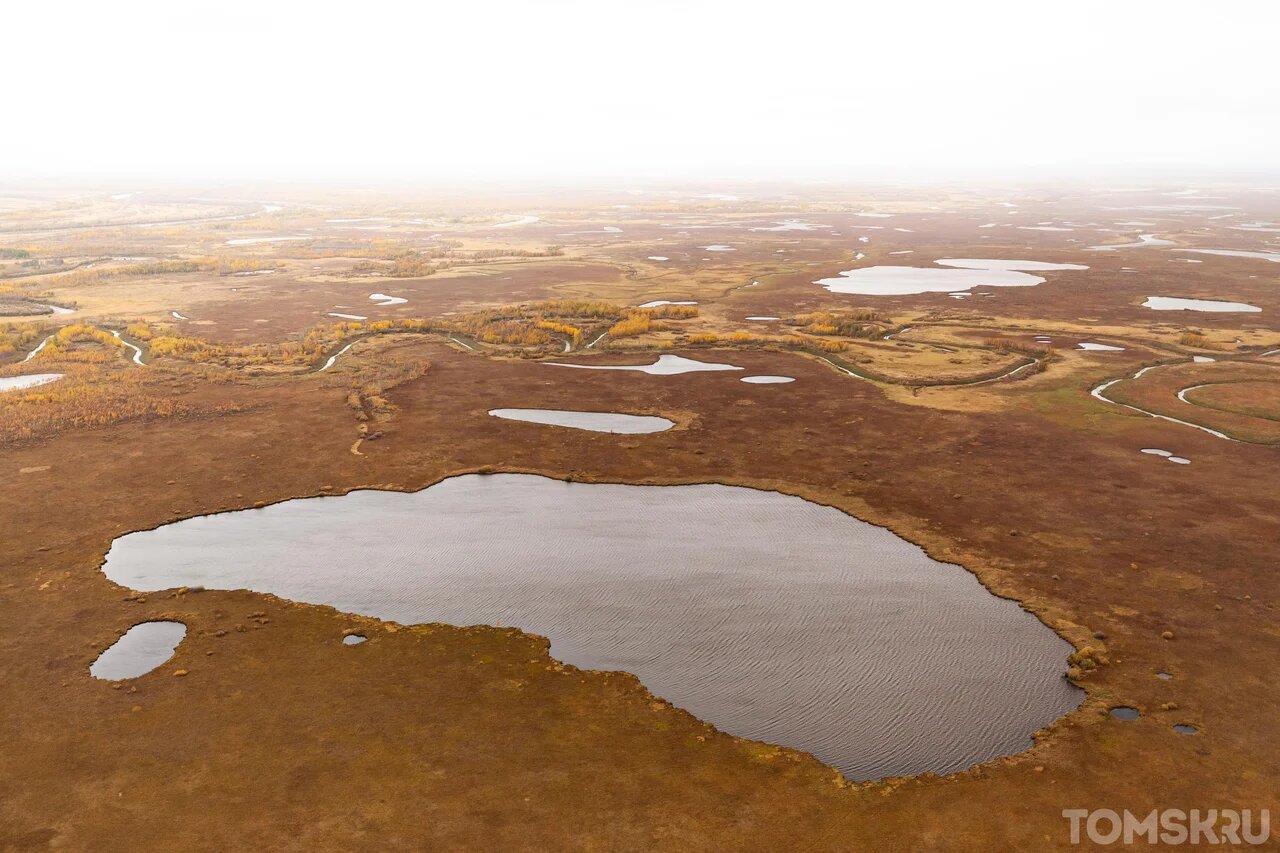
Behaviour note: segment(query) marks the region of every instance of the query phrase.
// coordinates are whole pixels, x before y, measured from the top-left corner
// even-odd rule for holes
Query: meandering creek
[[[651,691],[732,734],[806,750],[855,779],[959,769],[1031,746],[1030,734],[1076,707],[1083,694],[1063,678],[1070,646],[1017,604],[990,594],[963,568],[933,560],[917,547],[890,532],[823,506],[777,493],[717,485],[659,487],[569,483],[534,475],[458,476],[413,494],[367,490],[185,520],[116,539],[102,569],[111,580],[142,592],[196,584],[218,589],[250,589],[403,623],[437,622],[515,626],[550,638],[552,656],[582,668],[632,671]]]

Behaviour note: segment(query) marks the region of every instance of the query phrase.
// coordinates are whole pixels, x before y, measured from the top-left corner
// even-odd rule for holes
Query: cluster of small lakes
[[[414,493],[366,490],[188,519],[116,539],[101,569],[112,581],[140,592],[186,587],[251,590],[385,620],[514,626],[550,638],[552,656],[581,668],[631,671],[653,692],[731,734],[802,749],[854,779],[958,770],[1029,747],[1033,733],[1079,706],[1084,694],[1063,677],[1071,646],[1016,603],[993,595],[962,567],[933,560],[917,545],[837,510],[784,494],[722,485],[648,486],[571,483],[530,475],[459,475]],[[942,292],[963,300],[978,287],[1028,287],[1046,281],[1039,273],[1087,271],[1086,264],[943,257],[931,267],[870,265],[815,282],[833,293],[883,297]],[[91,675],[108,681],[138,678],[174,657],[188,629],[178,621],[135,624],[92,663]],[[628,435],[670,431],[677,422],[654,414],[494,407],[492,417],[534,425]],[[695,372],[741,373],[740,367],[663,353],[650,365],[546,363],[559,369],[631,372],[664,378]],[[1247,303],[1149,295],[1141,306],[1157,311],[1258,312]],[[60,373],[0,377],[0,391],[27,389],[58,380]],[[794,376],[759,374],[725,378],[753,385],[790,385]],[[1092,247],[1100,252],[1172,244],[1145,234],[1137,243]],[[1159,448],[1141,448],[1142,453],[1184,466],[1192,460]],[[1098,353],[1123,352],[1125,347],[1084,340],[1077,348]],[[379,307],[404,304],[403,298],[375,292],[368,298]],[[1137,719],[1138,709],[1117,705],[1109,713],[1118,720]],[[370,637],[350,632],[334,641],[358,647]],[[1269,253],[1185,250],[1275,260]],[[277,237],[226,241],[228,245],[308,239]],[[696,304],[657,299],[640,307]],[[708,244],[705,252],[735,252],[727,244]],[[365,315],[329,312],[338,319],[365,320]],[[1177,733],[1195,734],[1196,726],[1176,724]],[[350,343],[318,369],[331,368]],[[768,230],[805,230],[789,222]],[[749,321],[776,321],[778,316],[752,315]]]
[[[1052,271],[1081,271],[1089,269],[1088,265],[1012,259],[941,258],[935,261],[938,266],[926,267],[876,265],[841,271],[837,277],[819,279],[815,283],[834,293],[868,296],[903,296],[930,293],[946,293],[954,299],[970,298],[976,287],[1028,287],[1044,283],[1047,279],[1033,273]],[[1148,296],[1141,306],[1154,310],[1257,313],[1260,307],[1232,301],[1162,296]],[[1194,250],[1223,255],[1265,256],[1270,253],[1247,253],[1212,250]],[[992,291],[977,291],[978,296],[993,297]],[[1126,248],[1120,245],[1100,248]],[[1153,245],[1148,242],[1132,245]]]
[[[110,580],[142,593],[180,587],[247,589],[395,622],[507,625],[547,636],[553,657],[581,668],[631,671],[653,692],[728,733],[805,750],[854,779],[958,770],[1030,747],[1032,734],[1078,706],[1084,694],[1064,677],[1070,645],[1014,602],[992,595],[963,567],[939,562],[892,532],[798,497],[726,485],[649,486],[572,483],[531,475],[458,475],[416,493],[365,490],[183,520],[116,539],[101,568]],[[153,622],[134,626],[92,665],[95,678],[134,678],[170,660],[186,630],[179,623]],[[497,408],[490,416],[532,424],[620,434],[658,433],[676,425],[667,417],[611,412]],[[666,353],[646,365],[546,362],[547,368],[614,371],[660,377],[743,371],[737,366]],[[789,384],[793,376],[726,376],[750,384]],[[1142,452],[1187,464],[1170,452],[1149,447]],[[359,646],[368,636],[349,632],[340,642]],[[1138,711],[1117,706],[1115,719],[1134,719]],[[1108,352],[1121,347],[1083,343],[1081,349]]]

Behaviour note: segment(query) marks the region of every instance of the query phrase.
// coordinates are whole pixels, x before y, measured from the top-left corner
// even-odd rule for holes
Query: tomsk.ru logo
[[[1093,844],[1108,845],[1118,842],[1129,845],[1135,842],[1162,843],[1166,845],[1242,844],[1261,845],[1270,838],[1270,815],[1267,809],[1261,809],[1255,822],[1251,810],[1218,809],[1192,810],[1172,809],[1152,810],[1144,816],[1135,815],[1126,809],[1121,814],[1111,809],[1064,809],[1061,815],[1069,820],[1070,844],[1079,844],[1084,836]]]

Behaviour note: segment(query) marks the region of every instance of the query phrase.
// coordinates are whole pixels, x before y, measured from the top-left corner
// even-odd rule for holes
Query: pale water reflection
[[[249,589],[404,623],[436,622],[514,626],[551,638],[551,655],[580,668],[632,671],[653,692],[729,733],[806,750],[854,778],[955,770],[1030,747],[1032,733],[1078,706],[1083,694],[1063,678],[1071,646],[1015,603],[992,595],[964,568],[931,560],[920,548],[883,529],[797,497],[724,485],[640,486],[571,483],[528,475],[458,476],[416,493],[361,491],[338,497],[294,500],[257,509],[194,518],[118,538],[102,569],[115,582],[146,592],[192,584],[218,589]]]
[[[625,434],[644,434],[665,431],[674,426],[674,422],[664,418],[652,416],[641,416],[618,413],[562,410],[503,408],[488,411],[489,415],[503,419],[592,431]]]
[[[187,629],[184,623],[173,621],[150,621],[134,625],[94,661],[90,668],[91,675],[96,678],[108,680],[121,680],[135,678],[153,670],[169,660],[184,637]]]

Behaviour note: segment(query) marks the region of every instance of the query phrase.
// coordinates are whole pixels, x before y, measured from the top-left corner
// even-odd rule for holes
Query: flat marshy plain
[[[1272,476],[1278,266],[1263,258],[1180,253],[1139,233],[1183,246],[1265,251],[1268,231],[1235,231],[1193,212],[1110,212],[1151,198],[966,197],[922,204],[888,193],[818,198],[801,214],[768,199],[680,200],[645,207],[633,198],[479,204],[345,202],[323,209],[226,204],[152,224],[33,232],[50,218],[3,222],[3,244],[39,257],[105,258],[99,267],[4,280],[32,301],[74,308],[74,316],[6,317],[0,377],[62,372],[60,381],[3,393],[0,512],[6,536],[5,750],[0,751],[5,842],[57,841],[67,847],[354,847],[396,831],[408,847],[813,847],[930,846],[1034,848],[1060,831],[1064,806],[1113,802],[1137,811],[1198,799],[1209,782],[1230,777],[1242,805],[1272,800],[1275,687],[1256,673],[1276,656],[1274,564],[1280,511]],[[477,474],[541,474],[555,490],[746,487],[916,546],[938,583],[966,582],[974,599],[944,588],[901,607],[896,633],[857,615],[859,576],[834,594],[748,596],[722,582],[744,562],[717,545],[772,538],[714,501],[693,504],[626,540],[639,553],[679,520],[702,532],[652,546],[672,559],[646,568],[674,587],[700,642],[725,638],[734,653],[707,653],[667,623],[645,631],[645,582],[592,599],[536,594],[561,581],[583,596],[592,554],[549,535],[520,551],[518,509],[470,535],[506,560],[432,559],[432,572],[505,567],[494,588],[526,610],[415,608],[399,597],[421,549],[446,547],[454,531],[342,511],[326,530],[347,534],[314,560],[347,591],[391,578],[384,610],[269,585],[308,578],[304,566],[277,554],[250,577],[209,584],[194,576],[123,586],[101,571],[112,544],[204,518],[266,517],[305,497],[341,507],[367,493],[404,501]],[[913,761],[942,732],[978,733],[1019,698],[933,715],[909,698],[915,677],[960,708],[966,687],[1003,674],[1029,646],[995,615],[966,622],[976,599],[1052,645],[1049,662],[1006,686],[1048,685],[1084,699],[1021,725],[1016,743],[950,764]],[[1090,268],[1034,271],[1037,285],[880,296],[832,293],[814,282],[859,266],[928,266],[943,258],[1025,259]],[[135,624],[181,621],[187,633],[155,669],[117,682],[93,677],[92,665]],[[496,408],[628,413],[672,422],[663,432],[623,435],[491,417]],[[778,576],[744,565],[772,583],[815,564],[846,570],[868,557],[853,543],[811,554],[813,541],[767,541]],[[610,624],[689,650],[688,687],[713,694],[703,705],[660,685],[663,655],[625,644]],[[1155,311],[1142,305],[1150,294],[1251,304],[1258,312]],[[609,504],[540,495],[546,530]],[[783,736],[805,713],[848,723],[812,743]],[[866,748],[890,743],[870,772],[849,771],[827,746]],[[846,685],[833,701],[787,704],[786,684]],[[637,319],[640,304],[696,302],[697,314]],[[1253,194],[1230,202],[1263,228],[1280,218]],[[623,368],[681,365],[676,358],[741,370],[565,369],[552,362]],[[396,541],[405,548],[346,560],[339,547]],[[718,660],[785,685],[713,676]],[[762,601],[777,608],[735,634],[733,618]],[[964,628],[932,656],[912,658],[950,624]],[[23,362],[43,341],[69,322],[85,327]],[[700,563],[723,571],[690,593]],[[573,302],[572,314],[548,314],[547,301]],[[993,822],[1016,801],[1022,821]],[[596,628],[575,652],[571,630]],[[227,243],[307,234],[310,240]],[[697,617],[722,606],[725,622]]]

